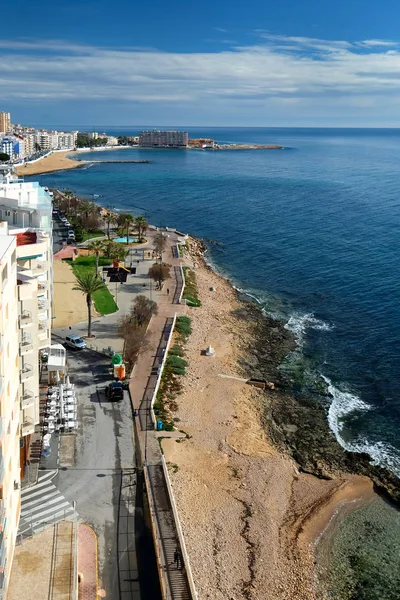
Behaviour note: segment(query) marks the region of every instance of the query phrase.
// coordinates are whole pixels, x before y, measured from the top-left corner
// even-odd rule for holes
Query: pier
[[[149,160],[89,160],[84,162],[95,163],[123,163],[148,164],[152,162]]]

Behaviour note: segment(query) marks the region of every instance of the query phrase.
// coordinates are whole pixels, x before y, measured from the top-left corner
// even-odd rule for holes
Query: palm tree
[[[86,200],[81,203],[80,208],[81,215],[83,214],[85,218],[81,220],[83,221],[85,226],[87,224],[90,212],[91,213],[93,213],[95,206],[92,202]]]
[[[125,214],[124,217],[123,225],[124,225],[126,232],[126,240],[127,246],[129,243],[129,234],[132,227],[135,222],[135,220],[134,216],[130,214]]]
[[[103,252],[104,246],[103,242],[99,240],[93,240],[88,246],[88,250],[94,253],[96,258],[96,276],[98,276],[99,260],[99,258],[102,252]]]
[[[140,242],[145,234],[148,226],[148,222],[146,221],[145,217],[141,216],[138,216],[135,221],[138,233],[138,241]]]
[[[117,221],[116,217],[113,213],[107,212],[102,218],[105,223],[106,223],[107,227],[107,236],[109,240],[110,238],[110,227],[111,225],[115,225]]]
[[[86,295],[86,300],[88,312],[88,338],[92,337],[91,336],[92,310],[92,299],[94,292],[105,289],[105,285],[102,280],[98,278],[95,272],[90,270],[79,275],[75,275],[77,284],[73,289],[81,292]]]

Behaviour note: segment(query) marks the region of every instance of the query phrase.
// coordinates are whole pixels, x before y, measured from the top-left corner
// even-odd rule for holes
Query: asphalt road
[[[110,360],[89,350],[79,351],[67,350],[67,357],[70,378],[77,390],[79,428],[76,442],[75,467],[61,468],[55,480],[58,490],[71,502],[76,500],[76,509],[81,520],[93,527],[98,537],[99,571],[99,587],[105,589],[107,600],[126,600],[159,599],[160,595],[153,543],[150,530],[145,521],[146,510],[143,506],[142,479],[136,468],[132,413],[130,400],[127,391],[123,401],[116,403],[109,402],[104,394],[105,384],[111,380]]]
[[[68,230],[69,228],[64,225],[63,224],[58,217],[53,217],[53,253],[55,253],[62,249],[62,240],[67,240]]]

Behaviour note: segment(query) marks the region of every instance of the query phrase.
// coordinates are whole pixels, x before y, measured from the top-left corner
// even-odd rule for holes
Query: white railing
[[[174,516],[174,518],[177,529],[180,545],[182,551],[183,557],[182,557],[185,565],[189,584],[193,598],[197,598],[197,593],[194,582],[193,576],[187,551],[183,533],[175,500],[169,475],[167,466],[164,455],[162,455],[162,465],[164,473],[165,478],[167,483],[168,492]]]
[[[156,428],[156,419],[153,408],[154,404],[156,400],[156,396],[160,385],[163,371],[167,357],[176,321],[176,313],[173,318],[173,321],[170,333],[165,350],[164,354],[163,359],[159,368],[157,380],[155,388],[151,402],[151,407],[150,412],[154,427]]]

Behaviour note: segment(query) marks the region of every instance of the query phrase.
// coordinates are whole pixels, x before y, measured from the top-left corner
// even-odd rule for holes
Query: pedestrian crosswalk
[[[21,494],[21,515],[18,533],[20,535],[31,535],[49,525],[56,523],[65,519],[70,519],[77,515],[73,507],[58,490],[52,481],[57,472],[54,470],[41,472],[36,485],[23,490]]]

